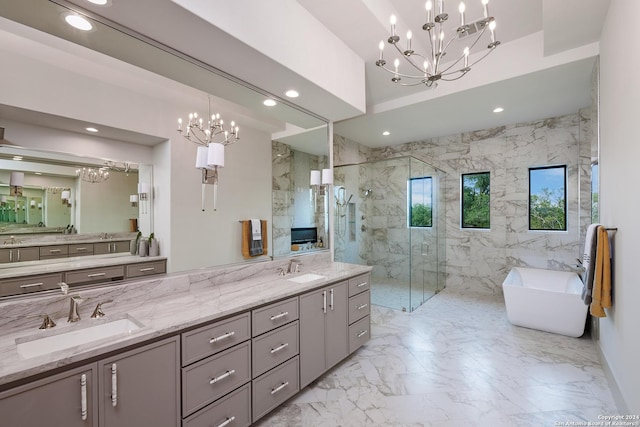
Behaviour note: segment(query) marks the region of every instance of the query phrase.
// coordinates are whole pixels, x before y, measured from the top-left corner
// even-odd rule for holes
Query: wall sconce
[[[130,201],[131,207],[138,207],[138,204],[139,198],[138,194],[132,194],[134,195],[130,195]]]
[[[141,182],[139,183],[138,184],[138,196],[141,206],[141,213],[143,214],[147,214],[148,210],[147,203],[149,199],[149,196],[150,188],[148,183]]]
[[[22,196],[22,188],[24,184],[24,172],[11,172],[10,177],[10,196]]]
[[[7,196],[3,195],[0,198],[0,206],[6,206],[7,202]]]
[[[32,209],[36,207],[36,203],[35,200],[31,200],[30,203],[30,208]]]
[[[37,206],[39,210],[42,210],[43,205],[41,204],[43,203],[38,203]]]
[[[221,143],[211,143],[207,146],[201,146],[197,147],[196,168],[202,170],[202,180],[201,207],[202,211],[205,211],[205,193],[206,185],[213,185],[213,200],[214,212],[217,208],[218,172],[218,168],[224,167],[224,145]]]
[[[63,190],[61,193],[61,197],[62,203],[67,205],[67,207],[71,207],[71,203],[70,198],[71,200],[71,194],[70,190]]]
[[[322,171],[318,170],[310,170],[310,185],[314,188],[319,189],[319,194],[323,196],[326,194],[326,189],[329,185],[333,184],[333,174],[331,169],[322,169]]]

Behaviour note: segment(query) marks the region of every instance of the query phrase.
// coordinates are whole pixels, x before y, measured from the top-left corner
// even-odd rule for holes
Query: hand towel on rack
[[[260,240],[262,239],[261,230],[261,221],[258,219],[252,219],[250,220],[251,224],[252,238],[253,241]]]
[[[600,317],[607,317],[604,308],[612,307],[611,292],[611,279],[610,256],[610,249],[608,232],[605,227],[599,226],[597,232],[597,246],[595,272],[593,288],[593,299],[590,306],[590,312],[593,316]]]
[[[246,259],[261,255],[268,255],[267,223],[267,220],[260,220],[261,226],[261,240],[254,241],[259,243],[261,250],[258,254],[256,250],[257,249],[251,250],[253,244],[254,244],[251,220],[244,220],[240,221],[242,228],[242,256]]]
[[[597,231],[600,224],[591,224],[588,228],[586,233],[584,250],[582,264],[584,268],[584,271],[581,276],[584,285],[581,296],[582,299],[587,306],[592,302],[592,293],[595,269],[596,261],[595,263],[597,242]]]

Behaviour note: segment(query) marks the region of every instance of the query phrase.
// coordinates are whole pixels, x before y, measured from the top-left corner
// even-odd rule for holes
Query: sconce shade
[[[331,169],[322,169],[322,184],[325,185],[333,184],[333,173]]]
[[[132,195],[130,195],[130,202],[133,203],[137,203],[139,200],[138,195],[136,194]]]
[[[321,185],[321,172],[318,170],[311,170],[310,173],[310,185]]]
[[[145,194],[149,193],[149,187],[148,183],[140,182],[142,183],[138,183],[138,194]]]
[[[38,209],[42,209],[42,205],[43,207],[42,203],[38,203],[37,207],[38,205]]]
[[[30,203],[30,205],[32,208],[36,206],[36,204],[35,200],[31,200]]]
[[[0,202],[2,203],[6,203],[7,201],[7,196],[3,195],[0,198]]]
[[[70,191],[68,190],[63,190],[61,193],[61,198],[64,200],[69,200],[70,198]]]
[[[22,187],[24,184],[24,173],[22,172],[11,172],[10,177],[10,186],[15,187]]]
[[[195,167],[198,169],[209,169],[208,162],[208,148],[205,146],[198,146],[197,149],[196,163]]]
[[[210,143],[208,147],[207,163],[209,167],[224,167],[224,145],[220,143]]]

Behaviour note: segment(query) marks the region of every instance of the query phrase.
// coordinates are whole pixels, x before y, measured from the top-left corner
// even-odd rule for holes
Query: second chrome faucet
[[[70,322],[76,322],[80,320],[80,316],[78,310],[79,305],[84,301],[79,295],[72,295],[70,298],[70,306],[69,313],[67,321]]]

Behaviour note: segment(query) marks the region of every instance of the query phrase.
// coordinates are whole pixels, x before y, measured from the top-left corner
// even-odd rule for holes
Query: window
[[[566,230],[566,166],[550,166],[550,167],[529,168],[529,230]]]
[[[490,172],[477,173],[462,174],[462,194],[461,199],[462,209],[461,222],[462,228],[490,229]]]
[[[409,223],[411,227],[432,227],[432,177],[423,177],[421,178],[413,178],[409,180]]]

